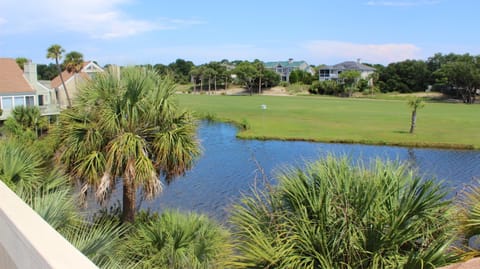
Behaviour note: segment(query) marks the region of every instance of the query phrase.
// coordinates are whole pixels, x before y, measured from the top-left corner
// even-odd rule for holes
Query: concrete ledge
[[[451,265],[444,267],[438,268],[441,269],[476,269],[480,268],[480,258],[474,258],[463,263],[459,263]]]
[[[0,180],[0,268],[10,269],[16,268],[21,269],[40,268],[38,269],[49,268],[83,268],[87,269],[94,268],[98,268],[87,258],[56,231],[4,184]]]

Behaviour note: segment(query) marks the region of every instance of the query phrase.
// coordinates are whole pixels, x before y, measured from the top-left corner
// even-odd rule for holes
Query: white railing
[[[36,268],[41,269],[60,268],[83,269],[98,268],[93,263],[74,247],[37,214],[1,181],[0,183],[0,268],[5,269],[24,269]]]

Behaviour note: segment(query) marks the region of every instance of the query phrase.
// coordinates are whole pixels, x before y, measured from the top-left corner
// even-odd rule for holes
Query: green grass
[[[383,100],[306,96],[277,97],[273,96],[219,96],[197,95],[177,95],[181,104],[196,112],[200,115],[214,115],[217,120],[239,123],[248,123],[249,128],[238,133],[238,138],[255,139],[306,140],[327,142],[379,144],[425,147],[480,149],[480,105],[453,104],[447,103],[427,103],[425,107],[417,112],[417,126],[415,134],[408,134],[411,112],[405,100]],[[262,104],[268,105],[266,110],[261,109]]]

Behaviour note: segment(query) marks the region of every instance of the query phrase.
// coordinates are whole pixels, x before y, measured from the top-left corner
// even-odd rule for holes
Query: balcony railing
[[[0,268],[10,269],[11,268],[54,268],[89,269],[98,268],[87,258],[56,231],[35,212],[0,180],[0,195],[1,199],[0,208]]]

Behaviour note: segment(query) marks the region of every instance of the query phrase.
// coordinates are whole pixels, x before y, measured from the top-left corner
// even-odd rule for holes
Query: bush
[[[328,95],[337,95],[341,92],[341,88],[339,84],[335,81],[331,80],[326,80],[328,81],[317,81],[313,82],[309,90],[309,92],[317,94]]]
[[[150,216],[140,215],[135,224],[135,229],[133,233],[129,235],[125,244],[122,250],[125,258],[138,264],[139,268],[225,268],[227,262],[231,254],[231,246],[229,243],[229,233],[224,229],[214,222],[203,216],[195,214],[184,214],[174,211],[167,211],[160,215],[156,214]]]
[[[313,163],[309,163],[304,171],[298,168],[288,169],[278,175],[279,184],[264,191],[253,190],[252,196],[245,196],[239,204],[234,205],[232,220],[234,227],[234,236],[239,253],[237,264],[239,268],[433,268],[455,260],[455,256],[445,250],[452,242],[452,233],[454,225],[449,208],[450,201],[445,199],[446,191],[432,180],[422,180],[406,170],[405,166],[377,161],[368,169],[359,164],[352,166],[347,158],[329,157]]]

